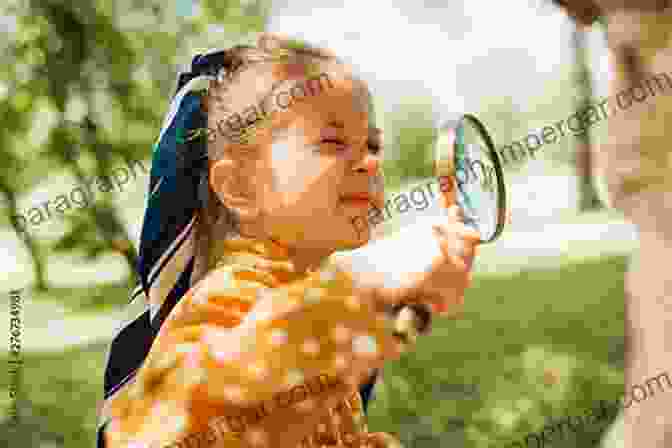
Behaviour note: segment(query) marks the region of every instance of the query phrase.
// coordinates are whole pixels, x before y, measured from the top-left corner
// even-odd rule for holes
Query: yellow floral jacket
[[[337,323],[344,313],[371,313],[370,309],[352,296],[352,278],[326,261],[316,270],[296,274],[284,250],[274,244],[238,238],[225,241],[217,266],[179,301],[162,326],[143,365],[133,379],[109,399],[103,412],[111,420],[105,431],[107,447],[210,447],[233,448],[253,446],[286,446],[308,448],[330,446],[365,446],[367,430],[359,391],[339,380],[338,375],[347,364],[338,355],[338,344],[351,340],[358,350],[376,352],[378,335],[360,335]],[[290,307],[300,302],[313,307],[313,319],[292,320],[272,318],[267,309],[250,308],[264,301]],[[376,328],[381,332],[389,330],[389,323],[381,322]],[[282,441],[285,434],[287,440],[297,440],[289,446]],[[336,393],[341,398],[328,400]]]

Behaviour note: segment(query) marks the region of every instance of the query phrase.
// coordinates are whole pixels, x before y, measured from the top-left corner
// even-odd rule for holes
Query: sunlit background
[[[599,102],[607,93],[608,76],[605,37],[601,27],[579,35],[567,17],[545,0],[486,1],[264,1],[179,0],[168,2],[135,0],[76,2],[57,0],[28,0],[0,5],[0,47],[6,63],[0,66],[0,196],[3,202],[0,254],[4,263],[0,277],[4,298],[15,288],[23,288],[22,373],[20,381],[20,425],[0,420],[0,446],[92,447],[107,346],[122,319],[132,277],[130,268],[141,226],[148,180],[146,172],[105,194],[96,193],[95,207],[75,206],[18,234],[9,219],[124,165],[126,160],[139,160],[149,171],[151,150],[173,90],[177,70],[188,64],[194,52],[253,42],[258,31],[278,32],[329,47],[354,65],[375,96],[378,121],[385,134],[387,195],[393,197],[431,178],[430,145],[437,125],[466,111],[482,119],[500,147],[567,118],[583,105]],[[433,434],[421,446],[500,447],[567,415],[582,415],[600,400],[616,400],[623,385],[623,273],[635,240],[632,227],[606,206],[600,173],[592,167],[588,149],[606,136],[608,121],[601,121],[585,136],[567,136],[538,150],[536,159],[505,166],[511,216],[503,238],[480,251],[474,286],[467,292],[465,309],[458,320],[436,319],[432,334],[421,341],[416,351],[384,370],[370,412],[370,429],[397,433],[412,448],[415,431]],[[555,442],[553,447],[593,447],[610,425],[602,423]],[[381,227],[386,235],[394,232],[422,216],[438,215],[438,203],[400,213]],[[0,407],[9,408],[10,377],[0,374]],[[475,388],[479,393],[459,394],[460,387]],[[0,316],[9,324],[9,310],[2,306]],[[618,423],[607,437],[618,439]]]

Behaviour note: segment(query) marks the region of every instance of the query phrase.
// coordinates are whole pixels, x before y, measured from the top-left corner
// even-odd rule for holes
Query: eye
[[[378,155],[380,154],[382,150],[382,146],[378,144],[369,143],[367,146],[369,150],[370,153],[374,155]]]
[[[329,138],[327,139],[323,139],[322,142],[325,143],[342,145],[346,145],[346,142],[342,140]]]
[[[336,146],[335,152],[336,151],[341,152],[347,149],[348,147],[347,143],[343,140],[336,138],[325,138],[321,140],[321,144],[326,144],[332,146]]]

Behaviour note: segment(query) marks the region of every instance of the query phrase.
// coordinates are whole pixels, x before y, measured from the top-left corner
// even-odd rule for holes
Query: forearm
[[[442,256],[439,244],[432,230],[432,225],[442,222],[442,218],[430,217],[418,217],[413,224],[405,226],[394,234],[370,243],[358,249],[347,252],[340,253],[333,258],[333,263],[353,277],[354,284],[359,292],[365,294],[372,294],[380,297],[380,301],[392,304],[398,303],[402,297],[409,297],[414,295],[408,286],[414,283],[413,276],[419,276],[429,271],[432,265],[432,261]]]

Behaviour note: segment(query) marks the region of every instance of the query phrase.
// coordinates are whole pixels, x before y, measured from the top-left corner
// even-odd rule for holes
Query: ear
[[[209,180],[211,189],[225,206],[236,213],[242,220],[247,220],[255,218],[259,213],[258,200],[255,188],[255,182],[254,163],[240,163],[229,158],[224,158],[211,165],[209,169]]]

